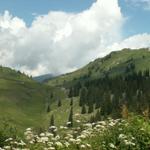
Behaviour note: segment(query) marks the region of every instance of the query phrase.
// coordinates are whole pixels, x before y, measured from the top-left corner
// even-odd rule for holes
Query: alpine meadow
[[[50,0],[29,1],[17,0],[13,2],[7,0],[0,2],[0,150],[150,150],[150,32],[149,28],[150,22],[150,1],[138,0],[69,0]]]

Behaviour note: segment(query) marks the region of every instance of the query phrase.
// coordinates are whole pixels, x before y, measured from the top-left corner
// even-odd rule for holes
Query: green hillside
[[[77,71],[54,78],[45,83],[39,83],[24,74],[11,69],[10,68],[0,67],[0,147],[8,146],[21,148],[37,149],[41,150],[45,148],[63,150],[89,149],[94,150],[115,148],[116,149],[135,149],[139,150],[143,149],[148,150],[150,141],[149,137],[150,125],[149,127],[150,109],[150,51],[146,49],[133,50],[126,49],[117,52],[113,52],[105,57],[97,59]],[[15,125],[17,132],[11,129],[9,125]],[[125,139],[119,139],[117,138],[125,134]],[[23,133],[27,127],[25,138],[24,140]],[[131,145],[126,144],[127,136]],[[13,139],[7,141],[7,139],[13,136]],[[27,144],[21,145],[23,140]],[[67,141],[71,138],[73,141]],[[19,138],[23,138],[21,142]],[[18,146],[14,144],[18,142]],[[131,135],[133,138],[129,139]],[[69,144],[65,145],[68,142]]]
[[[43,85],[37,83],[27,76],[21,73],[11,69],[10,68],[0,67],[0,121],[6,122],[4,121],[6,121],[15,125],[17,125],[17,128],[24,129],[29,126],[33,126],[37,127],[43,123],[44,116],[45,112],[45,107],[47,94],[50,90],[47,86]]]
[[[105,76],[106,74],[112,76],[122,74],[126,74],[131,67],[135,67],[135,71],[150,69],[150,53],[149,49],[144,48],[146,49],[144,49],[138,49],[134,50],[128,49],[123,49],[122,51],[118,51],[110,53],[110,54],[103,58],[99,58],[94,61],[90,63],[84,67],[74,72],[65,74],[61,76],[51,79],[47,81],[48,85],[56,86],[66,84],[64,83],[75,81],[79,79],[85,78],[96,79]]]
[[[70,110],[70,100],[71,99],[67,98],[66,90],[64,89],[57,88],[53,87],[52,88],[46,85],[38,83],[27,76],[26,75],[16,71],[9,68],[1,67],[0,70],[0,122],[3,124],[7,124],[7,123],[11,124],[16,127],[18,131],[23,131],[28,127],[33,127],[37,130],[41,129],[48,128],[50,120],[51,115],[54,114],[55,116],[55,121],[56,125],[64,125],[68,121],[68,117]],[[80,114],[81,110],[81,109],[78,105],[79,102],[78,98],[75,98],[74,103],[74,110],[75,112]],[[80,118],[84,120],[88,120],[90,116],[91,115],[81,115]],[[57,107],[57,104],[59,99],[60,99],[62,103],[62,107]],[[49,105],[51,110],[48,114],[47,109],[47,108]],[[51,94],[53,95],[51,99]]]
[[[71,100],[67,98],[68,94],[66,89],[57,88],[57,85],[63,85],[74,82],[78,81],[87,80],[96,80],[106,75],[113,76],[120,74],[130,73],[130,67],[134,67],[135,71],[150,69],[150,53],[148,49],[144,49],[134,50],[125,49],[117,52],[113,52],[105,57],[97,59],[84,67],[72,73],[69,73],[52,79],[48,81],[48,85],[38,83],[27,76],[26,75],[11,69],[10,68],[0,67],[0,120],[6,120],[12,123],[21,129],[25,129],[27,127],[33,126],[38,128],[41,127],[43,128],[49,126],[50,115],[58,113],[56,116],[56,124],[60,125],[61,123],[64,124],[67,120],[69,114],[70,108],[69,104]],[[75,103],[74,112],[78,113],[82,111],[78,104],[80,99],[77,96]],[[64,104],[63,104],[61,108],[57,108],[57,102],[60,98]],[[81,119],[87,120],[91,115],[87,114],[85,115],[81,115]],[[51,105],[51,112],[49,113],[46,112],[48,105]],[[66,110],[65,113],[59,113],[58,109],[62,110]],[[51,100],[50,96],[52,92],[54,95]],[[62,114],[63,114],[64,118],[60,119]]]

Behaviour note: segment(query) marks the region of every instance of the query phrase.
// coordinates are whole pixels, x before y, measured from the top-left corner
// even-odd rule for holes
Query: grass
[[[25,130],[28,126],[35,126],[35,127],[43,124],[44,126],[44,117],[42,117],[46,115],[46,110],[45,106],[46,102],[46,98],[48,97],[48,93],[52,92],[51,88],[41,84],[37,83],[27,76],[25,75],[10,69],[11,68],[0,67],[0,121],[6,120],[16,127],[21,131]]]
[[[43,88],[42,86],[35,84],[37,83],[27,82],[23,85],[20,85],[16,84],[13,80],[12,82],[10,81],[8,82],[7,80],[2,82],[7,84],[4,85],[6,86],[1,87],[0,90],[1,94],[0,95],[0,117],[1,119],[6,118],[11,119],[15,126],[16,125],[20,128],[25,129],[25,127],[34,125],[38,124],[43,121],[42,120],[43,116],[45,112],[45,101],[46,93]]]
[[[8,68],[1,68],[0,71],[0,77],[1,75],[0,82],[0,122],[4,122],[4,121],[9,123],[16,127],[18,131],[22,132],[28,127],[33,127],[37,130],[48,128],[51,115],[53,114],[55,115],[55,119],[56,125],[63,125],[67,122],[69,113],[70,111],[70,99],[66,99],[66,90],[64,89],[56,88],[52,88],[46,85],[41,84],[34,81],[30,78],[26,76]],[[74,98],[74,112],[80,114],[81,109],[78,105],[78,98]],[[62,106],[58,108],[57,103],[58,99],[61,99],[62,103]],[[51,111],[50,113],[46,113],[47,107],[50,103]],[[84,115],[80,118],[87,119],[88,115]],[[53,93],[53,97],[51,100],[50,96],[52,92]]]
[[[103,121],[96,122],[91,124],[92,123],[85,124],[83,123],[73,128],[66,128],[62,127],[54,128],[58,130],[50,132],[45,131],[41,133],[37,134],[31,129],[26,130],[25,134],[23,139],[15,139],[17,138],[8,139],[7,142],[2,142],[0,143],[2,147],[6,147],[7,145],[7,149],[16,148],[22,149],[25,148],[33,150],[40,150],[45,149],[56,150],[54,149],[61,150],[111,150],[115,149],[122,150],[149,150],[150,144],[150,121],[145,118],[141,116],[136,116],[131,114],[127,119],[116,119],[116,120],[109,118]]]
[[[130,50],[126,49],[122,51],[114,52],[104,58],[100,58],[90,63],[84,67],[72,73],[66,74],[56,78],[52,79],[47,82],[48,86],[43,84],[38,83],[34,81],[29,77],[21,73],[6,67],[0,67],[0,121],[6,120],[16,126],[20,131],[24,131],[27,127],[44,128],[48,128],[50,118],[53,113],[55,117],[55,121],[56,125],[63,125],[67,122],[70,110],[70,99],[66,98],[66,90],[62,88],[57,88],[58,85],[62,85],[66,82],[74,81],[74,80],[90,74],[90,78],[93,79],[101,77],[103,73],[111,70],[111,74],[114,75],[124,72],[123,68],[124,68],[132,61],[135,65],[136,71],[143,70],[150,68],[150,52],[148,49]],[[84,121],[88,120],[91,115],[92,114],[80,115],[81,109],[78,105],[78,98],[74,98],[74,117],[81,119],[84,123]],[[57,108],[57,102],[58,98],[62,100],[62,107]],[[46,112],[47,106],[50,102],[51,108],[51,112],[49,113]],[[50,94],[53,93],[55,98],[50,99]]]
[[[69,116],[71,107],[70,104],[71,99],[70,98],[66,98],[62,100],[62,106],[60,107],[58,107],[58,102],[51,103],[53,104],[51,105],[52,111],[50,111],[47,115],[47,122],[51,121],[50,120],[51,115],[53,114],[55,119],[55,125],[58,126],[62,125],[66,125],[66,124],[68,121]],[[96,109],[93,113],[87,114],[89,113],[84,114],[81,114],[81,107],[79,107],[79,99],[78,97],[74,97],[73,100],[73,113],[74,119],[72,120],[79,120],[84,123],[85,122],[89,121],[89,120],[91,116],[92,115],[96,113]],[[74,122],[74,125],[79,124],[76,122]]]

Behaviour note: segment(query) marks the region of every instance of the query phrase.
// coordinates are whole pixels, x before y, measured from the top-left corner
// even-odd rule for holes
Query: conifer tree
[[[82,107],[81,114],[86,114],[86,108],[84,104]]]
[[[61,107],[62,105],[60,98],[58,102],[58,107]]]
[[[50,106],[49,104],[47,107],[47,113],[49,113],[51,111]]]
[[[94,111],[94,107],[93,104],[90,104],[88,108],[88,113],[92,113]]]
[[[100,107],[100,100],[98,98],[96,101],[95,109],[101,108]]]
[[[50,98],[51,99],[53,99],[54,96],[53,93],[51,93]]]
[[[74,90],[72,86],[69,91],[68,97],[70,98],[74,96],[74,91],[73,93]]]
[[[73,98],[71,98],[70,102],[70,106],[73,106]]]
[[[80,91],[80,97],[79,106],[82,106],[84,103],[85,105],[85,103],[87,99],[87,88],[86,87],[82,87]]]
[[[71,107],[71,108],[68,120],[68,127],[73,127],[73,107]]]
[[[93,114],[90,118],[90,123],[91,123],[95,122],[95,118]]]
[[[50,121],[50,126],[54,126],[55,122],[54,124],[54,115],[52,113]]]
[[[95,121],[101,121],[101,113],[99,109],[98,109],[95,116]]]

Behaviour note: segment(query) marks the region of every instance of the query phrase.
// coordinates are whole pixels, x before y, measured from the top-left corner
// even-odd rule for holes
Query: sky
[[[150,0],[60,0],[25,0],[1,0],[0,3],[0,65],[11,67],[31,75],[35,76],[49,73],[54,74],[60,74],[76,70],[98,57],[102,57],[115,50],[120,50],[124,48],[133,48],[150,47]]]

